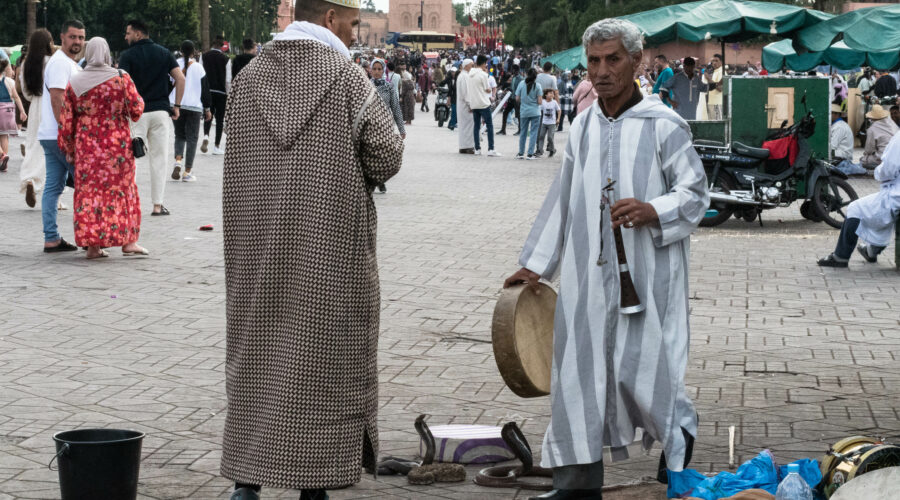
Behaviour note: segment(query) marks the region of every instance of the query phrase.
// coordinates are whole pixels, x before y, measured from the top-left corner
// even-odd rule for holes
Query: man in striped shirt
[[[522,268],[505,281],[504,287],[523,282],[535,287],[541,278],[550,280],[559,275],[559,297],[554,328],[551,397],[551,420],[543,441],[541,466],[553,468],[554,491],[532,498],[558,500],[602,498],[604,447],[609,448],[612,461],[628,458],[630,445],[640,439],[645,449],[657,440],[665,450],[657,478],[665,482],[668,468],[679,472],[690,462],[698,418],[684,385],[689,345],[688,271],[690,235],[704,216],[709,200],[703,166],[692,146],[689,125],[655,95],[645,97],[633,81],[642,61],[641,32],[632,22],[607,18],[589,27],[583,37],[590,79],[599,98],[572,123],[562,165],[518,259]],[[644,308],[641,312],[619,306],[623,291],[619,275],[630,263],[634,291]],[[620,243],[628,264],[619,261],[617,247]]]

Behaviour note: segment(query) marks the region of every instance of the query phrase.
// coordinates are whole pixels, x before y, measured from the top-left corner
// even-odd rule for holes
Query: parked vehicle
[[[434,115],[439,127],[442,127],[445,122],[449,121],[450,115],[450,108],[448,96],[449,94],[449,89],[445,86],[437,88],[437,95],[434,110]]]
[[[709,227],[721,224],[733,216],[751,222],[758,219],[762,225],[761,211],[790,205],[796,201],[803,200],[799,210],[804,218],[815,221],[823,221],[835,228],[840,228],[846,215],[846,206],[859,197],[847,181],[847,176],[828,162],[815,158],[806,140],[815,132],[815,121],[810,111],[790,128],[785,124],[764,143],[765,148],[757,148],[734,142],[730,146],[704,141],[695,141],[694,146],[703,162],[710,188],[710,207],[700,225]],[[806,107],[806,95],[800,102]]]

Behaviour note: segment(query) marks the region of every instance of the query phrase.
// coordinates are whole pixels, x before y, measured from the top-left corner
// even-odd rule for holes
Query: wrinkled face
[[[359,9],[355,9],[343,7],[338,7],[328,11],[325,16],[325,27],[331,31],[348,47],[352,45],[356,42],[356,27],[359,23]]]
[[[634,76],[640,65],[642,53],[629,54],[620,39],[600,42],[592,43],[587,49],[586,53],[588,65],[588,73],[592,84],[601,99],[610,99],[623,94],[631,94]]]
[[[71,57],[76,56],[81,53],[84,46],[85,38],[85,29],[77,29],[73,27],[69,27],[67,32],[61,34],[62,48],[65,53]]]
[[[381,63],[375,63],[371,65],[371,72],[372,78],[377,79],[381,79],[384,74],[384,69]]]

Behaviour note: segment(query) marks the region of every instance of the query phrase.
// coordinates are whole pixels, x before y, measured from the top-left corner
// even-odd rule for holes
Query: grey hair
[[[591,44],[603,42],[611,40],[620,39],[628,53],[633,55],[643,50],[643,45],[642,35],[640,29],[633,23],[629,21],[616,18],[608,18],[596,22],[588,27],[583,34],[583,45],[586,50]]]

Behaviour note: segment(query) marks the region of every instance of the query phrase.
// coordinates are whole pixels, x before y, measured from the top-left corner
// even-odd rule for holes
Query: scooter
[[[774,150],[752,147],[736,142],[726,147],[704,141],[695,141],[694,146],[703,163],[709,183],[710,207],[700,225],[706,227],[720,225],[732,216],[752,222],[758,218],[762,226],[762,211],[791,205],[794,201],[804,200],[800,208],[801,215],[808,220],[825,222],[834,228],[840,228],[846,215],[845,207],[859,196],[847,181],[847,176],[832,165],[813,156],[807,140],[815,131],[815,122],[810,110],[802,119],[791,127],[782,124],[782,128],[769,137],[770,145],[784,150],[773,155]],[[800,101],[805,107],[806,95]]]
[[[434,115],[439,127],[442,127],[445,122],[449,121],[450,113],[450,108],[448,96],[449,96],[449,89],[445,86],[438,88],[434,111]]]

